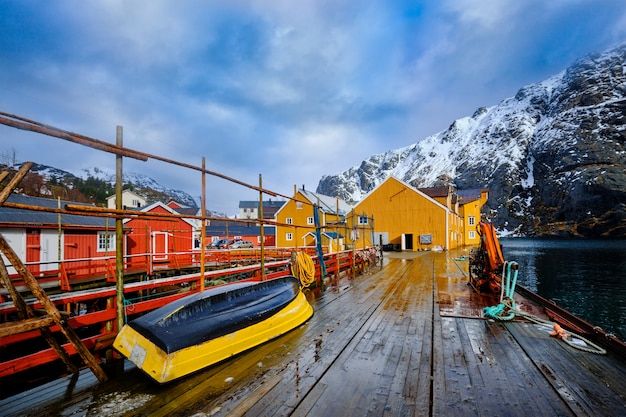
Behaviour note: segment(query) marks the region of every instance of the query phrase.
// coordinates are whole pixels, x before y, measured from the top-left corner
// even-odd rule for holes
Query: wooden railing
[[[105,281],[105,285],[99,288],[80,291],[70,291],[51,295],[50,298],[60,311],[64,311],[69,314],[68,323],[79,332],[85,346],[97,355],[102,354],[109,348],[117,332],[115,327],[116,311],[115,304],[116,288]],[[199,272],[177,276],[149,279],[124,284],[125,320],[159,307],[192,293],[199,291],[201,278]],[[0,378],[24,371],[31,368],[58,360],[58,356],[50,348],[39,350],[32,348],[41,337],[39,331],[34,330],[0,338]],[[360,271],[369,263],[374,261],[371,249],[338,252],[324,255],[327,277],[337,277],[346,273],[352,274]],[[252,264],[213,270],[205,273],[204,279],[206,287],[227,282],[246,280],[261,280],[260,263]],[[269,254],[270,261],[265,263],[265,280],[290,275],[289,260],[279,259],[287,256],[286,251],[280,250]],[[216,251],[213,255],[216,262],[232,265],[259,256],[252,250],[240,251]],[[15,305],[11,302],[0,303],[0,323],[10,321],[16,313]],[[311,256],[316,266],[316,281],[323,285],[317,256]],[[35,310],[42,307],[35,299],[26,300]],[[76,352],[68,343],[65,347],[70,355]],[[53,325],[50,330],[55,333],[60,330]]]

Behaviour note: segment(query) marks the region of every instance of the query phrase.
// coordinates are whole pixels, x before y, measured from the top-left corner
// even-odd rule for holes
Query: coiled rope
[[[300,280],[301,284],[304,288],[309,287],[315,280],[315,267],[314,263],[312,259],[309,255],[304,252],[298,252],[296,259],[296,265],[292,264],[291,267],[291,273],[295,276]]]

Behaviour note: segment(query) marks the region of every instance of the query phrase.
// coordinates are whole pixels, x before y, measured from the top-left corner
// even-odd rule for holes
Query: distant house
[[[127,238],[127,251],[129,268],[144,268],[151,272],[156,266],[169,267],[176,267],[180,265],[189,265],[193,264],[194,234],[195,223],[187,219],[171,217],[165,218],[152,218],[138,217],[124,220],[124,225],[131,231]],[[146,213],[179,214],[175,210],[161,202],[157,202],[140,208],[139,210]]]
[[[314,219],[316,208],[321,232],[323,232],[321,245],[329,248],[331,252],[344,249],[345,216],[351,210],[351,206],[341,198],[328,196],[301,189],[294,188],[294,197],[282,206],[277,212],[275,218],[277,222],[276,231],[276,247],[290,247],[315,246],[317,242]]]
[[[239,213],[238,218],[243,219],[259,219],[259,201],[239,201]],[[277,201],[270,200],[266,201],[263,201],[263,219],[273,219],[276,213],[285,203],[285,201]]]
[[[138,208],[142,207],[146,205],[146,201],[144,198],[129,190],[123,190],[122,195],[122,207],[128,209],[134,208]],[[115,193],[107,198],[107,207],[115,209],[116,205],[116,198]]]
[[[457,191],[460,209],[460,213],[464,220],[465,245],[476,245],[480,243],[480,236],[477,230],[478,224],[481,219],[481,213],[482,207],[486,204],[489,195],[489,191],[485,189],[470,189],[468,190],[459,190]]]

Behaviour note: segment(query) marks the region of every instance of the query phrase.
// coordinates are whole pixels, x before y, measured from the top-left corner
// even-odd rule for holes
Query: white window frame
[[[115,234],[111,232],[102,231],[98,231],[97,234],[98,243],[97,248],[97,252],[115,251],[115,247],[116,243]],[[108,247],[105,246],[108,244]]]
[[[285,222],[287,223],[285,224],[292,225],[293,223],[293,218],[291,217],[287,217]]]
[[[474,230],[470,230],[468,233],[468,238],[471,239],[475,239],[476,236],[476,232]]]
[[[475,221],[475,216],[468,216],[468,225],[470,226],[474,226],[476,224]]]
[[[314,218],[313,216],[309,216],[308,218],[307,216],[307,225],[313,225],[314,223]]]
[[[287,232],[285,236],[286,236],[286,241],[292,241],[293,239],[293,233],[289,232]]]
[[[369,220],[367,216],[358,216],[358,224],[361,225],[365,225],[369,224]]]

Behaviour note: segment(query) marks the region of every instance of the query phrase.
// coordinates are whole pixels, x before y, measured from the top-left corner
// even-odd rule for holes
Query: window
[[[286,219],[286,224],[290,224],[289,225],[293,224],[293,218],[289,217],[287,218]]]
[[[313,225],[314,223],[314,218],[313,216],[309,216],[308,218],[307,216],[307,225]]]
[[[469,239],[475,239],[475,236],[476,232],[472,230],[473,231],[469,231],[468,234]]]
[[[292,241],[293,239],[293,234],[291,233],[286,233],[286,240],[288,241]]]
[[[367,225],[368,223],[368,217],[366,216],[358,216],[358,224],[361,225]]]
[[[115,250],[115,237],[113,233],[102,232],[98,232],[98,247],[97,251],[100,252]]]
[[[303,203],[299,201],[297,201],[296,204],[296,209],[302,209],[303,207]]]
[[[468,216],[468,225],[470,226],[474,226],[475,224],[475,217],[473,216]]]

